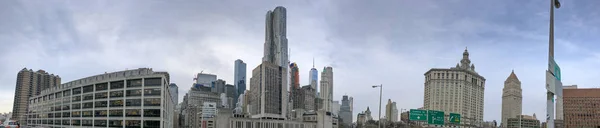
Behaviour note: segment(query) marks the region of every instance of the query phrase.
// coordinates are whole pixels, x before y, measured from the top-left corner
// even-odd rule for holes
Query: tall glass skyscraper
[[[239,59],[238,58],[235,62],[234,67],[234,85],[236,90],[237,90],[234,97],[236,102],[240,94],[244,93],[244,92],[246,89],[246,63]]]
[[[314,61],[313,64],[313,68],[310,70],[309,75],[309,82],[312,88],[316,90],[314,91],[317,92],[319,91],[317,87],[318,87],[318,71],[314,66]]]

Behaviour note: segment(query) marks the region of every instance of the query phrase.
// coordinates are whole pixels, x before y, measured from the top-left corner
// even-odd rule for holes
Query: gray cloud
[[[355,97],[354,115],[370,106],[373,112],[377,112],[377,90],[369,87],[374,84],[383,84],[385,88],[383,97],[398,102],[398,108],[417,108],[423,105],[423,73],[432,68],[452,67],[459,61],[465,46],[469,47],[472,62],[476,65],[478,72],[487,78],[484,120],[500,120],[501,91],[504,81],[513,68],[524,85],[524,114],[545,115],[544,99],[543,74],[545,69],[547,44],[547,1],[537,0],[524,2],[516,0],[502,1],[356,1],[339,0],[321,1],[316,0],[296,1],[239,1],[233,0],[217,1],[123,1],[119,2],[103,1],[0,1],[0,44],[0,85],[5,88],[0,93],[13,94],[16,73],[24,67],[44,70],[61,76],[65,82],[88,76],[130,68],[149,67],[170,73],[173,82],[180,86],[180,98],[190,88],[194,74],[201,71],[217,74],[222,80],[233,81],[233,60],[241,59],[248,63],[248,73],[260,63],[264,38],[264,16],[268,10],[280,5],[288,9],[288,35],[291,51],[291,61],[299,64],[301,72],[301,84],[308,84],[308,74],[314,56],[317,69],[327,66],[334,66],[334,98],[340,100],[343,94]],[[598,64],[598,53],[592,50],[599,47],[592,41],[596,40],[598,11],[587,1],[566,1],[557,13],[557,60],[563,68],[564,83],[580,84],[584,87],[591,87],[600,74],[587,72]],[[0,96],[0,112],[11,111],[12,95]]]

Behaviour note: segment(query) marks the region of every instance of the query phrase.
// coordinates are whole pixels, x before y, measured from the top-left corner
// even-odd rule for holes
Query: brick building
[[[585,89],[564,89],[563,91],[564,109],[563,107],[564,113],[564,125],[569,128],[574,127],[600,127],[600,88],[587,88]]]

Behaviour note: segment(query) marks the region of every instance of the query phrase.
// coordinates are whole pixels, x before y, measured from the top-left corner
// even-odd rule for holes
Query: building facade
[[[521,83],[516,75],[513,70],[507,79],[505,80],[504,85],[502,97],[502,127],[507,127],[507,122],[509,118],[518,117],[516,116],[522,115],[522,94]]]
[[[237,97],[241,94],[245,92],[246,88],[246,63],[239,59],[238,58],[235,62],[234,67],[234,84],[236,91],[235,96],[236,98],[233,100],[237,101]]]
[[[316,89],[315,94],[315,96],[317,91],[318,93],[318,71],[315,67],[314,62],[314,58],[313,61],[313,69],[312,67],[309,73],[309,83],[313,89]]]
[[[485,81],[486,79],[475,71],[475,66],[470,62],[468,50],[464,49],[462,61],[454,67],[450,68],[435,68],[431,69],[424,74],[425,78],[424,103],[424,109],[429,110],[439,110],[448,113],[456,113],[461,114],[461,124],[466,125],[479,125],[483,120],[484,98]]]
[[[211,83],[217,80],[217,75],[204,73],[198,73],[195,79],[196,80],[196,84],[198,84],[202,86],[209,86],[209,87],[213,84]]]
[[[563,123],[564,127],[570,128],[575,127],[579,128],[588,127],[600,127],[600,114],[597,113],[600,112],[600,107],[597,105],[600,105],[600,88],[563,88],[563,103],[564,119]]]
[[[332,67],[324,67],[324,68],[321,74],[321,79],[320,84],[321,90],[320,88],[321,93],[320,94],[320,98],[323,99],[323,108],[326,112],[327,111],[331,112],[333,100],[333,71]]]
[[[288,102],[286,85],[282,84],[285,79],[281,77],[281,74],[286,74],[282,67],[276,65],[268,62],[264,62],[253,70],[253,75],[250,79],[250,83],[252,96],[250,103],[252,108],[251,113],[253,118],[261,118],[265,117],[272,118],[279,118],[283,119],[286,118],[287,110],[287,104]]]
[[[343,124],[344,122],[344,126],[351,126],[353,119],[352,114],[353,116],[352,110],[350,108],[350,103],[349,99],[347,95],[343,95],[342,99],[342,103],[340,109],[339,116],[342,121]]]
[[[39,96],[31,97],[29,101],[31,105],[29,107],[27,126],[34,127],[137,127],[149,127],[168,128],[173,127],[173,114],[175,106],[172,101],[169,91],[169,82],[167,72],[155,72],[148,68],[141,68],[139,69],[122,71],[102,74],[84,78],[66,83],[54,88],[48,89],[41,92]]]
[[[386,106],[386,111],[385,116],[387,121],[393,122],[397,122],[398,120],[398,110],[396,104],[396,102],[392,102],[391,99],[388,99],[388,102]]]
[[[536,118],[535,113],[533,116],[525,115],[518,115],[514,117],[508,118],[507,121],[505,128],[540,128],[541,126],[540,121]]]
[[[30,69],[23,68],[17,75],[17,77],[13,103],[13,108],[12,112],[13,112],[11,119],[14,120],[21,121],[22,124],[25,124],[25,115],[28,111],[29,101],[30,97],[38,96],[41,92],[41,91],[49,89],[58,87],[60,85],[61,79],[58,75],[50,74],[42,70],[34,71]]]

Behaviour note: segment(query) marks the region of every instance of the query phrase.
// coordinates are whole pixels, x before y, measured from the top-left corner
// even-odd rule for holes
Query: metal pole
[[[548,70],[550,71],[552,70],[550,66],[552,64],[549,64],[553,61],[554,49],[554,12],[555,0],[550,0],[550,14],[549,33],[549,43],[548,62],[549,63]],[[553,105],[554,93],[550,92],[556,90],[552,90],[548,92],[547,93],[547,124],[548,128],[554,128],[554,103]],[[556,86],[554,85],[548,85],[551,86]]]
[[[379,126],[377,127],[381,128],[381,121],[382,123],[381,116],[381,110],[382,96],[382,89],[383,87],[381,83],[380,88],[380,96],[379,111],[379,125],[378,123]]]

